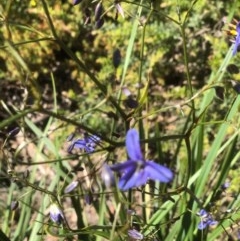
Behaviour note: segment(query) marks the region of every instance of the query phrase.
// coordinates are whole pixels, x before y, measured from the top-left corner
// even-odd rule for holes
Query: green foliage
[[[32,1],[1,1],[0,6],[0,120],[0,188],[2,194],[0,200],[0,240],[24,241],[57,240],[138,240],[128,236],[128,230],[135,229],[144,235],[144,240],[188,241],[199,240],[237,240],[239,229],[239,170],[239,120],[240,96],[232,87],[232,80],[239,81],[239,73],[232,73],[227,69],[231,63],[240,68],[238,54],[233,58],[226,32],[227,26],[223,24],[223,16],[230,22],[239,6],[238,2],[194,0],[172,1],[125,1],[121,2],[103,1],[104,10],[99,18],[105,19],[102,27],[96,20],[96,7],[99,2],[83,0],[80,4],[74,6],[68,1]],[[139,130],[143,152],[147,158],[168,167],[175,173],[172,183],[164,184],[150,181],[143,187],[121,192],[116,185],[106,188],[101,172],[105,162],[109,165],[127,160],[125,152],[125,134],[130,127]],[[76,140],[65,141],[71,133],[75,133],[77,139],[82,139],[86,133],[100,136],[101,141],[92,154],[74,148],[71,154],[67,152],[68,146]],[[204,207],[219,223],[214,227],[198,230],[198,225],[202,218],[196,214]],[[50,207],[54,202],[64,214],[64,220],[58,224],[49,219]],[[113,54],[116,49],[120,49],[121,57],[120,66],[114,67]],[[70,193],[63,191],[74,180],[80,184]],[[16,210],[10,209],[12,202],[17,200],[20,204]],[[9,133],[17,126],[21,131],[15,136]],[[226,181],[231,183],[230,187],[223,191],[222,186]]]

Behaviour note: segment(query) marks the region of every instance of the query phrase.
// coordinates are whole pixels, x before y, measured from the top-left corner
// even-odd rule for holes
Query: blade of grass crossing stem
[[[104,194],[101,194],[101,198],[100,203],[98,214],[99,216],[98,225],[104,225],[104,220],[106,209],[106,198]],[[102,237],[98,236],[97,235],[96,241],[101,241],[102,239]]]
[[[32,199],[33,193],[31,188],[26,188],[25,192],[29,192],[28,194],[23,197],[22,201],[23,205],[21,205],[20,219],[19,217],[17,228],[14,234],[12,241],[15,241],[24,240],[25,236],[30,230],[31,229],[30,225],[29,225],[32,213],[31,204],[32,206]]]
[[[3,216],[2,227],[3,232],[8,236],[10,236],[11,232],[10,228],[11,218],[11,212],[10,208],[7,208],[11,206],[11,201],[15,199],[14,195],[15,187],[16,189],[16,184],[13,182],[12,181],[10,187],[8,191],[7,201],[6,205],[6,209]]]

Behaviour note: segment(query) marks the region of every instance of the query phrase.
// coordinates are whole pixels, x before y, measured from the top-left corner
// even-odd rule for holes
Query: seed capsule
[[[116,49],[113,53],[113,59],[112,57],[113,64],[115,68],[118,68],[119,64],[120,66],[121,60],[121,54],[119,49]]]

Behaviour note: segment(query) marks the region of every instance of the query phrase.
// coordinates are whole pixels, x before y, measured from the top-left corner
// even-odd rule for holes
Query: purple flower
[[[202,209],[197,213],[200,216],[201,220],[199,224],[198,225],[198,229],[201,230],[202,230],[209,226],[213,226],[219,223],[217,221],[213,219],[212,215],[207,212],[206,210]]]
[[[132,230],[128,230],[128,236],[134,240],[142,240],[144,237],[142,234],[135,229],[130,229]]]
[[[239,21],[236,26],[236,37],[234,43],[233,52],[233,56],[237,53],[239,45],[240,45],[240,21]]]
[[[63,213],[59,206],[55,203],[52,203],[50,207],[50,216],[51,220],[55,223],[60,224],[64,219]]]
[[[92,135],[90,136],[86,134],[83,139],[76,139],[72,141],[70,146],[68,148],[68,152],[71,153],[74,148],[80,149],[84,149],[87,153],[90,153],[94,151],[96,146],[100,141],[100,138],[98,136],[94,135]],[[68,138],[69,140],[71,139],[69,138]]]
[[[128,155],[130,159],[123,163],[113,165],[111,168],[112,170],[120,173],[121,175],[118,185],[119,188],[124,191],[129,189],[133,187],[138,187],[144,185],[149,179],[158,181],[166,183],[172,180],[173,174],[171,170],[164,166],[158,164],[150,160],[144,160],[140,147],[139,136],[138,132],[134,129],[130,129],[127,133],[126,140],[126,146]]]

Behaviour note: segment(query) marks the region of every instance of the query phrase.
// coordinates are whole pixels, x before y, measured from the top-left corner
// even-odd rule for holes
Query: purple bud
[[[92,193],[89,193],[84,195],[85,202],[89,205],[91,205],[93,201],[93,198]]]
[[[224,191],[225,190],[230,187],[230,182],[226,182],[222,184],[221,187]]]
[[[103,11],[103,9],[102,2],[100,2],[96,5],[95,12],[95,21],[101,20],[100,19],[102,15]]]
[[[139,104],[137,100],[134,99],[130,96],[124,101],[126,106],[131,109],[136,109],[137,108]]]
[[[113,171],[111,170],[109,166],[105,163],[104,163],[102,167],[101,177],[106,187],[109,188],[115,184],[115,179]]]
[[[81,3],[82,0],[73,0],[73,2],[72,2],[74,6],[80,3]]]
[[[78,181],[74,181],[72,182],[67,186],[66,187],[64,190],[64,192],[65,194],[71,192],[72,191],[78,186],[79,182]]]
[[[128,209],[127,212],[128,215],[132,216],[136,215],[136,211],[131,209]]]
[[[197,215],[198,215],[203,218],[203,217],[207,217],[209,215],[207,211],[205,209],[201,209],[198,213],[197,211]]]
[[[144,237],[141,233],[134,229],[130,229],[132,230],[128,230],[128,236],[134,239],[135,240],[142,240]]]
[[[12,201],[10,207],[10,208],[12,211],[16,210],[19,206],[19,202],[17,201]]]
[[[124,19],[124,10],[123,9],[119,3],[118,2],[115,6],[117,10],[118,14],[119,12],[120,14]]]
[[[20,131],[20,129],[21,128],[17,127],[15,128],[8,133],[9,138],[10,137],[13,137],[17,135]]]
[[[96,21],[95,25],[96,29],[100,29],[103,25],[104,24],[104,20],[105,19],[101,18],[100,19]]]
[[[50,217],[53,222],[59,224],[61,224],[64,219],[63,213],[59,206],[55,203],[52,203],[50,206]]]
[[[130,91],[127,87],[123,87],[122,90],[123,94],[127,97],[128,97],[132,95]]]
[[[72,134],[70,134],[67,138],[67,142],[68,142],[72,141],[75,135],[73,132]]]

